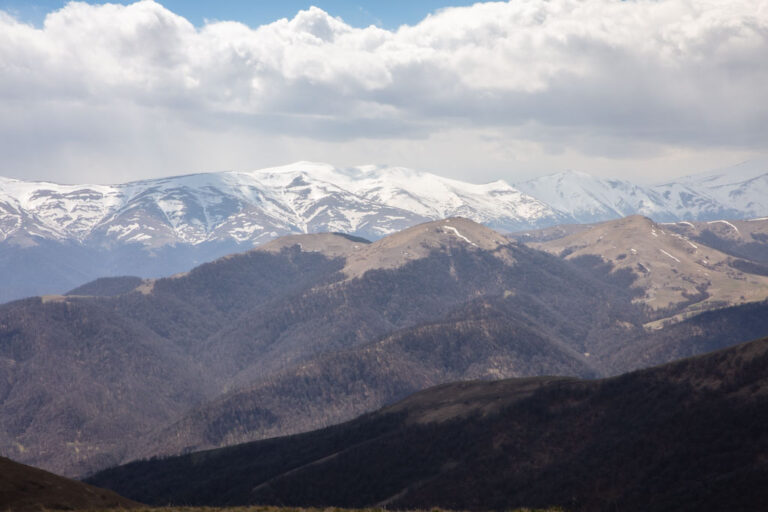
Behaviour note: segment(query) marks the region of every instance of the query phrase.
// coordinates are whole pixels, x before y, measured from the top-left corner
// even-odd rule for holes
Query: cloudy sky
[[[503,178],[513,182],[533,176],[570,169],[649,182],[730,165],[768,154],[768,0],[513,0],[509,2],[315,2],[218,2],[144,1],[120,3],[0,0],[0,176],[68,182],[110,182],[210,170],[251,169],[303,160],[323,161],[341,166],[374,163],[408,166],[474,182]]]

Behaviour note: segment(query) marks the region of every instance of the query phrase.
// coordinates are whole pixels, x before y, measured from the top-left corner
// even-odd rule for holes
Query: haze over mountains
[[[703,288],[694,296],[674,295],[681,282],[656,269],[656,252],[637,254],[650,270],[650,278],[609,251],[602,242],[628,243],[649,238],[650,220],[634,216],[599,227],[603,238],[593,244],[594,253],[564,258],[525,246],[468,219],[454,218],[417,225],[371,243],[345,234],[306,234],[280,238],[248,252],[231,255],[170,278],[152,279],[129,277],[96,280],[64,296],[49,295],[0,305],[0,450],[15,459],[69,475],[81,475],[134,458],[176,453],[303,431],[344,421],[430,386],[452,381],[558,374],[589,378],[617,373],[726,346],[768,334],[768,307],[756,287],[748,304],[693,316],[692,306],[700,302],[701,309],[741,304],[742,297],[720,293],[729,287],[748,289],[750,280],[764,278],[752,268],[737,269],[725,255],[718,287]],[[648,299],[653,293],[677,298],[659,305]],[[675,244],[686,240],[666,234],[658,239]]]
[[[292,233],[342,232],[373,240],[421,222],[459,215],[502,231],[514,231],[570,223],[596,222],[639,213],[658,221],[741,219],[768,215],[768,161],[757,160],[715,173],[693,176],[657,186],[642,186],[619,180],[596,178],[582,173],[566,172],[512,185],[501,180],[479,186],[404,168],[367,166],[346,169],[306,162],[250,172],[223,172],[183,176],[114,185],[61,185],[0,178],[0,271],[5,284],[0,291],[0,302],[41,293],[60,293],[98,277],[121,275],[161,276],[184,271],[200,263]]]

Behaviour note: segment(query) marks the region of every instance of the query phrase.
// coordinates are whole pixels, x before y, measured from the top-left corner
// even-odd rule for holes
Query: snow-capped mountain
[[[284,234],[338,231],[376,238],[419,222],[457,215],[461,215],[504,229],[518,229],[547,224],[560,220],[557,214],[545,204],[522,193],[502,181],[483,185],[469,184],[403,168],[363,167],[341,170],[328,165],[303,162],[297,164],[248,172],[224,172],[183,176],[110,186],[98,185],[63,185],[6,179],[0,180],[0,240],[41,238],[107,245],[118,243],[137,243],[151,247],[173,244],[198,244],[213,241],[232,241],[253,245]]]
[[[741,163],[736,166],[709,173],[684,177],[671,182],[650,186],[642,186],[623,180],[598,178],[582,172],[569,171],[541,177],[514,185],[516,189],[545,203],[562,216],[579,223],[597,222],[635,214],[643,215],[660,222],[687,220],[699,220],[703,221],[727,218],[747,218],[768,215],[768,158]]]
[[[648,216],[671,215],[667,210],[667,203],[660,193],[650,188],[643,187],[624,180],[596,178],[584,172],[567,171],[516,184],[517,189],[542,201],[573,221],[581,223],[594,222],[636,214]]]
[[[700,176],[693,176],[656,186],[640,186],[627,181],[597,178],[584,173],[568,172],[539,178],[512,186],[504,181],[478,185],[400,167],[366,166],[342,169],[325,164],[305,162],[247,172],[230,171],[163,178],[116,185],[65,185],[0,178],[0,297],[0,301],[31,294],[65,291],[98,276],[131,274],[152,277],[182,271],[210,259],[257,245],[282,235],[331,231],[347,233],[374,239],[421,222],[459,215],[498,229],[511,231],[544,227],[556,224],[598,222],[638,213],[658,221],[703,220],[768,216],[768,159]]]
[[[677,184],[687,187],[700,193],[708,195],[729,211],[738,212],[738,216],[744,218],[765,216],[768,211],[768,157],[744,162],[735,166],[708,173],[690,176],[677,180]],[[677,185],[673,183],[661,187]],[[718,218],[728,217],[728,215],[722,215]],[[698,220],[713,220],[702,218]]]

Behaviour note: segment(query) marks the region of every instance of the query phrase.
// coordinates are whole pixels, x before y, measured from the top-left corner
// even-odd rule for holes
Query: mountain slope
[[[641,300],[655,310],[660,310],[662,319],[670,315],[663,313],[691,312],[764,299],[768,296],[768,277],[759,273],[748,267],[739,268],[728,255],[705,245],[691,241],[688,237],[643,217],[633,216],[594,225],[589,228],[564,237],[544,242],[530,242],[531,246],[574,261],[580,258],[597,257],[611,264],[615,272],[623,269],[633,271],[639,278],[632,284],[642,290],[644,294]]]
[[[631,340],[607,355],[605,364],[615,375],[638,368],[662,364],[666,362],[732,346],[740,341],[761,338],[768,332],[768,301],[764,301],[708,311],[660,329],[635,333]]]
[[[0,450],[16,459],[68,475],[82,474],[125,458],[127,441],[175,417],[206,398],[221,392],[222,379],[199,362],[194,350],[210,336],[227,327],[233,318],[271,300],[300,291],[328,279],[341,264],[317,254],[286,251],[276,255],[263,252],[250,253],[195,269],[188,276],[151,281],[136,291],[112,297],[52,296],[22,300],[0,306],[0,425]]]
[[[527,299],[506,297],[475,301],[451,313],[443,320],[397,331],[379,340],[353,349],[322,355],[246,388],[227,393],[185,414],[181,420],[141,439],[136,448],[136,454],[146,457],[179,453],[306,431],[347,420],[402,398],[416,391],[439,384],[458,380],[507,378],[550,374],[595,377],[600,373],[587,357],[573,349],[544,322],[542,317],[532,318],[521,312]],[[566,314],[567,319],[551,318],[551,324],[565,324],[573,318]]]
[[[14,462],[0,456],[0,508],[17,512],[48,510],[71,510],[116,508],[129,509],[138,507],[140,504],[124,498],[111,491],[64,478],[35,468]]]
[[[680,184],[710,196],[731,210],[741,212],[738,216],[726,216],[720,214],[719,218],[751,218],[765,216],[768,203],[765,192],[768,187],[768,158],[764,158],[743,162],[738,165],[712,172],[689,176],[678,180]],[[714,220],[709,218],[695,217],[699,220]]]
[[[297,436],[275,439],[178,457],[133,463],[97,474],[88,481],[153,503],[216,504],[272,503],[281,505],[427,507],[476,510],[559,505],[575,511],[753,510],[768,500],[768,489],[762,484],[768,476],[768,434],[763,426],[768,419],[768,338],[703,356],[600,381],[547,378],[449,384],[418,393],[397,404],[345,424]]]
[[[659,193],[650,188],[638,186],[627,181],[596,178],[582,172],[567,171],[534,179],[515,185],[521,190],[558,210],[562,216],[572,222],[589,223],[636,214],[651,216],[663,220],[680,218],[668,207],[666,199]]]
[[[5,305],[0,317],[0,451],[18,460],[72,475],[122,460],[122,438],[147,429],[158,422],[169,421],[206,396],[210,382],[177,346],[138,323],[93,302],[52,299],[30,299]]]
[[[704,222],[689,222],[685,221],[672,224],[666,224],[665,228],[687,237],[692,240],[706,245],[737,258],[745,259],[764,264],[768,264],[768,218],[759,218],[746,220],[719,220]]]
[[[545,203],[569,222],[582,223],[592,223],[632,215],[643,215],[658,222],[681,221],[706,221],[722,219],[746,219],[768,215],[768,204],[764,199],[768,193],[768,159],[763,158],[707,173],[691,175],[662,184],[643,186],[623,180],[598,178],[582,172],[569,171],[541,177],[513,185],[519,190]]]

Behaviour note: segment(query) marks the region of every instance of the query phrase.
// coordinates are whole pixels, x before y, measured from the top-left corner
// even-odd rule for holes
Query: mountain
[[[768,488],[763,484],[768,476],[768,430],[768,338],[709,354],[604,380],[588,381],[548,377],[448,384],[420,392],[396,404],[341,425],[307,433],[174,457],[136,462],[99,473],[87,480],[149,503],[203,505],[281,504],[289,506],[427,508],[437,506],[461,511],[556,506],[575,511],[702,511],[759,509],[768,499]]]
[[[525,300],[508,297],[472,301],[439,321],[399,330],[374,342],[350,349],[319,356],[246,387],[229,392],[192,410],[177,421],[139,439],[135,448],[136,455],[146,457],[174,454],[306,431],[341,422],[400,399],[414,392],[439,384],[458,380],[491,379],[555,374],[595,378],[600,374],[599,364],[569,345],[569,340],[552,325],[564,329],[575,320],[572,315],[550,316],[547,323],[541,314],[533,315]]]
[[[758,160],[729,169],[651,187],[571,172],[544,177],[512,186],[503,181],[477,185],[400,167],[364,166],[341,169],[325,164],[305,162],[247,172],[230,171],[163,178],[116,185],[65,185],[0,178],[0,276],[4,284],[0,291],[0,302],[42,293],[62,293],[99,277],[134,275],[150,278],[186,271],[204,262],[289,234],[341,232],[373,240],[422,222],[460,215],[502,231],[516,231],[568,223],[594,222],[641,213],[659,222],[747,218],[768,215],[768,206],[761,199],[767,192],[768,161]]]
[[[640,300],[659,313],[659,321],[670,319],[673,308],[675,314],[684,316],[693,312],[729,305],[763,300],[768,297],[768,272],[760,272],[760,265],[753,262],[737,263],[728,254],[693,241],[673,226],[659,224],[639,215],[597,224],[563,237],[541,242],[529,242],[530,246],[572,260],[596,258],[611,265],[611,272],[631,271],[638,276],[632,285],[643,292]],[[715,222],[735,229],[728,221]]]
[[[757,218],[746,220],[719,220],[704,222],[692,222],[684,221],[665,225],[666,229],[673,231],[701,244],[705,244],[722,252],[741,259],[745,259],[764,264],[768,264],[768,218]]]
[[[378,341],[349,350],[320,356],[249,386],[226,393],[192,410],[177,421],[141,438],[133,452],[143,457],[188,452],[310,430],[347,420],[429,386],[451,381],[544,375],[567,375],[587,377],[617,374],[727,347],[768,334],[768,301],[706,312],[658,330],[623,325],[618,329],[604,329],[600,335],[592,334],[580,353],[574,351],[565,332],[588,327],[576,323],[579,317],[533,314],[523,301],[514,301],[507,298],[475,301],[452,313],[443,321],[398,331]]]
[[[633,272],[605,273],[599,268],[576,264],[507,241],[501,234],[468,220],[456,218],[416,226],[371,243],[348,235],[322,234],[296,235],[278,239],[247,253],[229,256],[172,278],[148,280],[133,278],[100,279],[65,296],[48,296],[0,306],[0,341],[6,380],[2,393],[3,449],[24,461],[74,475],[150,453],[169,453],[307,430],[347,419],[428,386],[456,379],[495,378],[555,373],[586,377],[614,373],[613,364],[632,368],[626,357],[614,364],[611,354],[641,341],[647,316],[634,305]],[[744,341],[743,333],[735,330],[729,342]],[[648,362],[638,355],[637,366]]]
[[[73,295],[25,299],[0,306],[0,425],[0,449],[19,460],[69,475],[78,475],[134,457],[133,443],[154,430],[173,423],[192,408],[227,392],[277,378],[280,373],[296,371],[313,359],[378,341],[404,329],[443,322],[450,331],[450,314],[486,296],[492,302],[498,296],[527,313],[500,324],[476,324],[474,330],[485,337],[473,341],[480,350],[466,362],[477,364],[473,371],[449,371],[432,362],[430,380],[417,381],[418,389],[443,379],[477,375],[495,368],[498,376],[528,374],[535,368],[584,375],[595,372],[582,356],[587,338],[614,327],[598,315],[632,321],[632,306],[622,290],[600,282],[555,257],[508,242],[501,234],[465,219],[455,218],[419,225],[371,243],[347,235],[309,234],[273,241],[256,250],[226,257],[170,278],[143,280],[124,278],[97,281],[73,291]],[[350,417],[357,409],[342,407],[307,417],[305,424],[275,421],[275,432]],[[503,345],[504,334],[492,329],[540,333],[541,347]],[[308,402],[298,394],[272,411],[288,418]],[[413,384],[394,395],[378,390],[381,402],[370,402],[370,409],[413,390]],[[391,359],[399,376],[407,375],[409,359]],[[541,359],[528,370],[511,363],[535,356]],[[535,318],[549,319],[549,328],[535,331]],[[135,289],[120,294],[137,282]]]
[[[209,379],[177,345],[143,325],[95,301],[38,298],[14,302],[2,307],[0,318],[0,453],[25,463],[71,476],[89,471],[93,468],[120,462],[125,452],[124,439],[153,427],[159,422],[171,421],[193,404],[202,401],[212,389]]]
[[[658,222],[687,221],[705,221],[725,219],[748,219],[768,215],[768,203],[765,199],[768,189],[768,158],[761,158],[711,172],[686,176],[673,181],[655,185],[641,186],[625,180],[598,178],[582,172],[568,171],[537,178],[513,185],[520,191],[545,203],[570,222],[581,223],[593,223],[636,214],[649,217]]]
[[[48,510],[71,510],[120,508],[127,509],[139,507],[139,503],[123,498],[111,491],[68,479],[0,457],[0,508],[17,512]]]
[[[517,188],[551,206],[571,222],[588,223],[637,214],[654,217],[663,220],[682,218],[668,205],[668,199],[652,188],[640,186],[624,180],[596,178],[584,172],[566,171],[516,184]]]
[[[0,409],[0,450],[18,460],[72,476],[121,460],[126,456],[125,445],[132,437],[171,420],[195,404],[220,392],[223,378],[202,365],[197,351],[207,338],[233,324],[238,315],[258,312],[258,307],[270,301],[300,293],[328,279],[341,264],[314,253],[287,251],[277,255],[257,251],[196,268],[189,276],[152,281],[140,290],[112,297],[50,296],[21,300],[0,306]]]
[[[485,185],[474,185],[408,169],[369,166],[340,170],[326,164],[300,162],[291,165],[248,172],[223,172],[182,176],[109,186],[91,185],[63,185],[6,179],[0,180],[0,199],[4,213],[3,239],[11,239],[20,244],[31,243],[37,238],[91,241],[97,244],[136,243],[151,247],[179,243],[194,244],[222,240],[253,244],[282,234],[336,231],[376,238],[422,221],[460,215],[503,226],[525,226],[552,214],[547,207],[501,181]]]
[[[512,242],[499,233],[467,219],[454,218],[417,225],[373,242],[341,234],[306,234],[277,239],[248,252],[227,256],[184,273],[161,279],[116,278],[97,280],[65,296],[51,295],[0,305],[0,450],[18,460],[74,477],[147,454],[169,453],[303,431],[348,419],[424,388],[456,379],[497,378],[555,373],[581,377],[595,377],[650,364],[630,347],[648,342],[646,325],[654,319],[664,332],[662,319],[679,313],[685,304],[657,311],[637,302],[645,292],[634,284],[642,280],[633,268],[614,269],[598,256],[568,260]],[[747,332],[732,328],[723,335],[723,344],[744,341]],[[680,352],[657,347],[652,352],[660,363]],[[677,281],[655,292],[674,295]],[[733,281],[749,293],[748,281]]]
[[[710,196],[726,207],[734,211],[739,211],[740,215],[722,216],[718,218],[752,218],[766,216],[768,201],[765,191],[768,186],[768,158],[762,158],[743,162],[735,166],[708,173],[693,175],[677,180],[679,184]],[[710,218],[704,218],[698,215],[697,220],[717,220]],[[659,188],[671,187],[670,183]]]
[[[768,300],[704,312],[660,329],[636,331],[628,335],[632,338],[606,356],[605,364],[615,375],[639,368],[647,367],[728,347],[740,340],[763,338],[768,331]]]

